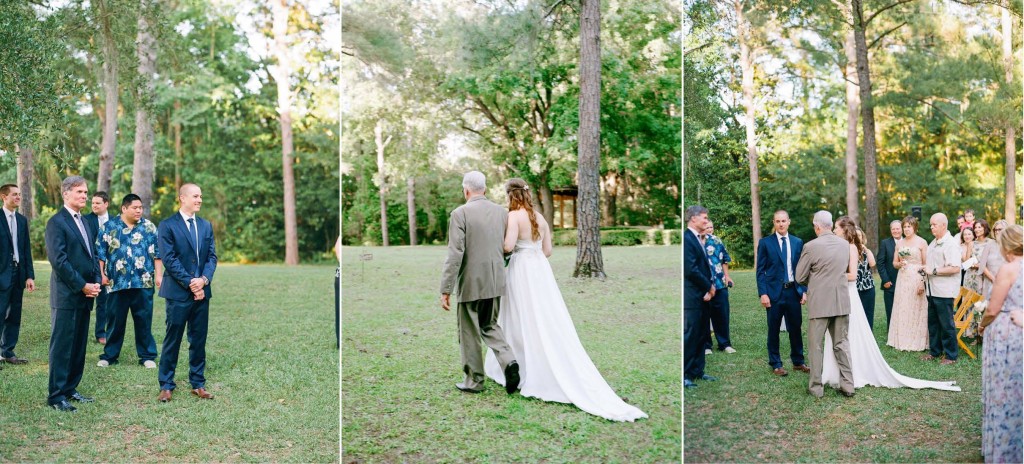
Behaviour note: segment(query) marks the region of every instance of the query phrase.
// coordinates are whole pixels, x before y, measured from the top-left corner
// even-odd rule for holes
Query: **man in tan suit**
[[[822,379],[824,333],[828,330],[834,342],[833,348],[840,373],[840,387],[842,394],[848,397],[854,396],[854,386],[849,356],[848,333],[850,303],[847,280],[847,274],[850,258],[850,243],[832,233],[832,215],[826,211],[818,211],[814,216],[813,222],[814,230],[818,238],[805,244],[796,270],[796,281],[807,287],[807,302],[809,322],[810,366],[809,393],[818,398],[824,397]]]
[[[476,170],[464,175],[463,191],[467,203],[452,211],[449,223],[448,254],[444,264],[440,290],[441,307],[448,312],[450,308],[450,297],[454,288],[458,301],[458,319],[461,356],[465,378],[463,382],[455,385],[460,391],[478,393],[483,390],[485,375],[480,343],[481,338],[493,351],[505,375],[507,394],[513,394],[519,386],[519,366],[501,330],[497,325],[500,295],[505,291],[503,244],[508,213],[506,209],[488,200],[484,195],[486,188],[484,175]]]

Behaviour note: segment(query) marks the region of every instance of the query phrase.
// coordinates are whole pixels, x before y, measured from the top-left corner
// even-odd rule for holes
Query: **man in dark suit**
[[[876,255],[876,263],[883,291],[887,323],[887,331],[890,323],[896,282],[898,277],[898,272],[893,265],[895,254],[895,247],[896,241],[902,239],[902,226],[901,221],[895,220],[890,223],[890,230],[892,237],[882,240]]]
[[[107,288],[108,282],[101,282],[101,293],[96,299],[96,319],[94,333],[95,338],[98,343],[105,345],[113,326],[112,312],[107,310],[108,293]],[[110,200],[109,195],[105,192],[99,191],[93,194],[91,201],[91,208],[92,212],[83,216],[87,226],[91,228],[92,233],[98,236],[99,232],[110,218],[108,211]]]
[[[164,266],[164,275],[158,295],[166,299],[166,331],[160,359],[158,376],[160,388],[159,401],[168,402],[176,385],[174,379],[182,337],[187,329],[189,344],[189,378],[192,388],[192,394],[202,399],[213,399],[214,395],[205,390],[206,343],[208,328],[209,301],[212,295],[210,286],[217,264],[212,226],[208,221],[196,216],[202,204],[202,191],[196,184],[185,184],[179,190],[180,210],[161,222],[158,229],[160,259]]]
[[[21,202],[20,188],[13,184],[0,185],[0,199],[3,203],[3,211],[5,222],[4,232],[0,232],[0,358],[6,364],[26,364],[27,360],[17,357],[14,351],[19,337],[24,289],[31,292],[35,289],[33,264],[29,241],[28,219],[16,211]]]
[[[684,285],[684,386],[688,388],[697,387],[693,380],[718,380],[704,373],[705,363],[704,341],[706,334],[705,330],[710,322],[710,308],[709,303],[716,293],[709,261],[700,238],[707,226],[708,221],[707,216],[708,210],[697,204],[686,209],[685,214],[687,229],[684,233],[683,267]]]
[[[46,403],[60,411],[73,412],[77,409],[68,400],[83,403],[93,402],[92,398],[83,396],[77,389],[83,374],[88,336],[90,303],[100,292],[100,273],[94,249],[95,235],[91,234],[81,217],[80,210],[84,208],[88,197],[85,178],[73,175],[63,180],[61,187],[64,206],[48,220],[45,231],[45,241],[48,258],[52,268],[50,281],[51,333],[49,352],[49,394]]]
[[[810,368],[805,365],[801,326],[802,322],[801,305],[806,301],[805,288],[795,281],[795,272],[803,246],[801,239],[788,233],[790,219],[787,211],[779,210],[773,215],[774,233],[761,239],[758,245],[756,268],[756,278],[761,305],[766,308],[768,327],[767,346],[769,358],[768,363],[776,376],[785,376],[789,373],[784,369],[780,354],[780,327],[784,318],[790,339],[790,355],[794,369],[804,372],[810,372]]]

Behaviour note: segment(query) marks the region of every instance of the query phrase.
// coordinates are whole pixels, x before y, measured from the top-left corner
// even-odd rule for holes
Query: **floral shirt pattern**
[[[732,261],[722,241],[717,236],[711,235],[707,235],[704,246],[713,275],[714,284],[716,289],[722,289],[727,286],[724,280],[725,276],[723,266],[723,264],[728,264]]]
[[[96,241],[97,258],[105,263],[104,271],[109,280],[108,292],[137,288],[155,288],[155,260],[159,258],[157,227],[150,221],[144,218],[130,229],[120,216],[112,218],[104,224]]]

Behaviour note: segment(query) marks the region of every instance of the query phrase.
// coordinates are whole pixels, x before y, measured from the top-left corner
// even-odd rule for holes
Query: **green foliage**
[[[200,185],[205,196],[201,214],[212,221],[222,261],[255,262],[278,261],[284,257],[283,197],[280,127],[278,120],[276,87],[267,70],[268,63],[251,55],[247,36],[236,20],[235,7],[212,4],[204,0],[186,0],[173,9],[155,6],[153,28],[156,34],[159,79],[151,99],[144,102],[154,119],[156,168],[151,219],[157,223],[177,211],[176,177]],[[293,120],[296,197],[300,258],[319,261],[332,248],[339,233],[339,169],[337,64],[325,58],[326,43],[317,33],[322,23],[333,18],[311,17],[301,4],[293,6],[292,31],[298,39],[294,49],[302,54],[293,77],[294,107]],[[101,84],[100,3],[73,1],[54,8],[44,24],[53,23],[55,34],[61,34],[61,49],[52,58],[55,68],[64,69],[85,88],[78,92],[64,92],[60,129],[48,126],[41,131],[35,159],[36,209],[60,208],[59,182],[64,175],[77,174],[90,180],[90,191],[95,190],[102,131],[99,118],[105,106]],[[135,43],[137,18],[133,13],[109,16],[118,51],[121,112],[110,193],[115,204],[131,190],[134,155],[135,108],[141,104],[132,90],[139,81],[136,70]],[[107,0],[103,5],[118,11],[136,11],[136,0]],[[270,18],[261,9],[250,11],[258,28]],[[175,151],[174,125],[181,126],[181,156]],[[16,176],[12,165],[0,177],[13,180]],[[35,78],[41,83],[55,80]]]
[[[31,221],[29,225],[29,237],[32,256],[34,261],[42,261],[48,258],[45,247],[45,228],[48,221],[58,210],[47,206],[44,206]]]

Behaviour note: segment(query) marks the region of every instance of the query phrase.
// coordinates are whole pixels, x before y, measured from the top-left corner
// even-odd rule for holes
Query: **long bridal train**
[[[506,295],[502,296],[498,322],[521,367],[520,395],[548,401],[573,404],[583,411],[614,421],[630,421],[648,417],[643,411],[626,403],[614,392],[601,375],[581,344],[549,264],[541,249],[541,243],[519,239],[506,271]],[[492,351],[488,348],[485,360],[485,373],[504,387],[505,378]]]
[[[962,391],[955,381],[930,381],[912,378],[900,374],[891,368],[883,357],[869,325],[864,311],[858,296],[855,282],[849,282],[849,291],[851,302],[851,311],[849,319],[848,342],[855,388],[860,388],[868,385],[877,387],[922,389],[927,388],[950,391]],[[839,372],[830,335],[826,332],[822,382],[835,388],[839,386]]]

